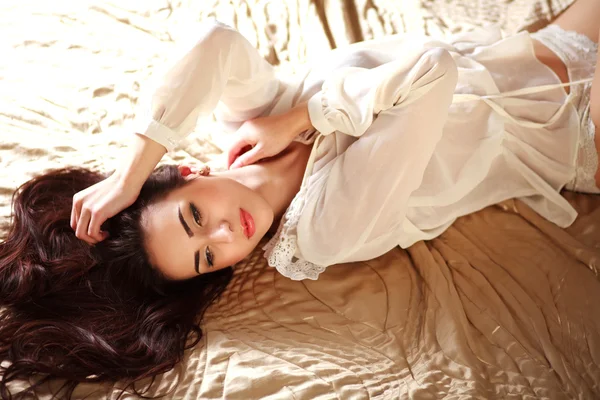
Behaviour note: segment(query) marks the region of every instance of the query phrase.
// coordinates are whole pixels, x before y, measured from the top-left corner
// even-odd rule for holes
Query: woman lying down
[[[426,37],[394,36],[334,51],[316,67],[281,81],[273,69],[237,31],[216,22],[205,27],[198,40],[176,60],[157,86],[133,138],[129,158],[111,176],[80,168],[68,168],[47,173],[21,185],[14,197],[14,217],[8,239],[0,245],[0,297],[4,309],[0,326],[0,353],[4,361],[3,396],[9,381],[39,373],[46,379],[66,378],[69,390],[79,383],[124,380],[128,383],[169,370],[181,360],[184,350],[197,344],[201,336],[198,317],[228,284],[232,266],[249,255],[269,232],[272,237],[263,249],[269,265],[291,279],[314,279],[330,265],[376,258],[398,245],[404,248],[442,234],[457,218],[510,198],[519,198],[542,216],[563,228],[569,226],[578,214],[559,193],[563,189],[599,194],[598,150],[600,143],[594,132],[600,124],[600,77],[595,73],[600,25],[600,2],[579,0],[549,26],[533,34],[524,31],[504,38],[497,28],[477,29],[444,42]],[[162,156],[190,133],[199,118],[213,113],[235,135],[227,171],[217,172],[186,166],[165,166],[155,169]]]

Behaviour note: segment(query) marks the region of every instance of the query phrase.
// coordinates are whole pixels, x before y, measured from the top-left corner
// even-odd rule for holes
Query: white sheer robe
[[[577,213],[558,192],[574,176],[579,122],[578,115],[555,74],[535,58],[531,39],[526,31],[505,38],[496,27],[475,30],[442,42],[428,37],[405,35],[365,42],[332,52],[328,57],[294,77],[282,79],[241,34],[219,23],[207,25],[198,40],[183,52],[160,79],[146,107],[139,115],[139,131],[170,149],[193,130],[198,118],[214,113],[232,132],[245,119],[284,112],[299,102],[308,101],[310,118],[315,130],[303,133],[297,140],[315,142],[302,187],[288,209],[275,236],[264,249],[270,265],[292,279],[316,278],[328,265],[374,258],[399,245],[403,247],[440,235],[456,218],[509,198],[519,198],[547,219],[563,227],[572,223]],[[483,96],[545,85],[556,85],[543,91],[482,100]]]

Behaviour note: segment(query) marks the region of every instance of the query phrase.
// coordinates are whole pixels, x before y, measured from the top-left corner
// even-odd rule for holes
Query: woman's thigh
[[[553,23],[565,30],[575,31],[586,36],[598,44],[600,37],[600,0],[577,0],[560,15]],[[600,70],[600,51],[599,49],[594,80],[592,84],[590,104],[590,115],[594,124],[596,129],[595,142],[596,149],[600,158]],[[600,165],[595,176],[596,186],[600,188]]]
[[[600,0],[577,0],[555,19],[551,23],[557,25],[567,31],[573,31],[585,35],[595,42],[598,43],[598,34],[600,30]],[[561,59],[552,51],[537,40],[533,40],[535,54],[538,59],[552,69],[564,84],[569,81],[567,69]],[[569,87],[564,88],[569,93]]]
[[[551,23],[557,25],[565,31],[573,31],[586,36],[594,42],[598,44],[600,37],[600,0],[577,0],[555,19]],[[590,114],[596,128],[595,143],[597,152],[600,156],[600,70],[600,51],[599,49],[594,80],[592,84],[590,107]],[[568,76],[567,69],[563,62],[549,49],[534,39],[534,47],[537,58],[554,70],[554,71],[564,83],[568,82]],[[595,175],[596,187],[600,187],[600,166]]]
[[[586,36],[593,41],[598,43],[598,34],[600,30],[600,0],[577,0],[555,19],[552,23],[558,25],[564,30],[577,32]]]

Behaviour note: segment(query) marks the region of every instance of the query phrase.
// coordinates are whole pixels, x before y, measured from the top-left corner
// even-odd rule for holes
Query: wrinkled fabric
[[[393,65],[393,60],[360,74],[352,67],[342,68],[326,79],[321,92],[310,99],[321,100],[323,117],[332,127],[316,118],[316,127],[324,134],[336,130],[335,139],[324,138],[305,195],[306,199],[296,232],[298,247],[295,256],[322,265],[371,259],[396,245],[406,248],[419,241],[436,237],[459,217],[510,198],[520,198],[547,219],[563,227],[572,223],[577,213],[558,192],[575,176],[575,159],[580,123],[577,111],[552,71],[537,60],[533,52],[533,44],[527,32],[505,37],[497,27],[486,27],[450,38],[447,43],[426,38],[387,38],[382,42],[360,43],[360,50],[348,50],[350,61],[357,53],[381,62],[385,51],[405,65],[414,65],[406,77],[419,71],[419,63],[412,58],[416,47],[423,53],[430,49],[447,51],[458,70],[458,78],[450,87],[456,98],[472,94],[475,100],[441,105],[446,93],[443,85],[403,82],[399,73],[392,79],[384,68]],[[370,87],[391,95],[390,82],[397,91],[414,91],[418,101],[400,99],[392,109],[381,112],[375,106],[386,102],[368,97]],[[476,98],[546,85],[557,85],[554,89],[494,99],[493,106]],[[368,129],[360,128],[372,113],[378,115]],[[344,134],[360,136],[354,143],[343,138]],[[360,105],[365,114],[354,111]],[[373,102],[368,107],[365,98]]]
[[[545,220],[523,203],[510,201],[459,219],[437,239],[418,243],[407,250],[395,249],[374,260],[330,266],[316,281],[291,281],[266,265],[258,251],[239,267],[225,294],[207,311],[204,325],[205,337],[174,371],[162,375],[151,395],[173,390],[167,398],[287,399],[344,398],[369,399],[477,398],[488,399],[597,399],[600,395],[600,197],[570,193],[566,195],[581,215],[567,231]],[[98,388],[92,385],[77,390],[79,396]]]
[[[287,82],[278,78],[271,67],[239,32],[221,23],[210,23],[193,46],[174,61],[152,95],[149,112],[142,115],[141,133],[170,147],[191,133],[198,119],[215,111],[218,119],[226,124],[264,115],[279,114],[306,100],[311,123],[323,140],[316,140],[303,184],[283,217],[276,235],[265,248],[268,263],[290,279],[315,279],[327,266],[376,258],[399,244],[404,249],[419,241],[435,238],[459,217],[511,198],[519,198],[551,222],[563,227],[570,225],[578,214],[558,192],[575,176],[580,119],[573,95],[567,96],[554,72],[536,59],[528,31],[506,36],[495,26],[475,29],[442,41],[418,35],[398,35],[338,49]],[[539,91],[479,101],[478,96],[500,96],[520,89],[545,88]],[[464,96],[473,96],[473,101],[454,101]]]
[[[407,250],[395,249],[376,259],[327,268],[318,281],[290,281],[267,266],[260,248],[236,267],[234,279],[220,300],[210,307],[203,324],[204,338],[172,371],[158,376],[149,396],[166,394],[165,399],[342,399],[505,398],[599,399],[599,339],[600,196],[563,193],[579,214],[573,225],[563,230],[517,201],[491,207],[459,219],[438,238]],[[214,16],[243,31],[269,61],[285,69],[336,45],[406,31],[449,35],[476,25],[498,22],[510,33],[527,26],[539,26],[561,12],[571,1],[519,0],[508,2],[489,0],[399,2],[389,1],[266,2],[251,0],[234,3],[222,0],[171,2],[166,10],[161,2],[123,1],[117,5],[99,0],[92,10],[80,8],[83,2],[14,3],[2,1],[4,23],[0,25],[4,42],[14,47],[0,63],[3,73],[0,141],[2,233],[6,232],[11,195],[15,187],[41,170],[71,164],[109,170],[118,164],[125,122],[131,117],[138,86],[152,65],[163,65],[165,53],[189,33],[187,22],[204,20]],[[214,124],[199,127],[193,139],[165,157],[167,162],[215,162],[218,167],[220,135]],[[73,398],[117,399],[122,383],[78,386]],[[60,383],[39,388],[40,399],[49,399]],[[137,384],[142,389],[150,380]],[[121,398],[136,399],[127,393]]]

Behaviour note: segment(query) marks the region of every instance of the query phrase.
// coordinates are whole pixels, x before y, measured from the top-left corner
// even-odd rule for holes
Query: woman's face
[[[274,216],[273,211],[265,199],[256,192],[232,179],[220,176],[200,176],[190,181],[187,185],[172,192],[163,200],[152,205],[144,212],[143,219],[147,236],[146,245],[152,263],[168,278],[178,280],[190,278],[231,266],[249,255],[273,223]]]

